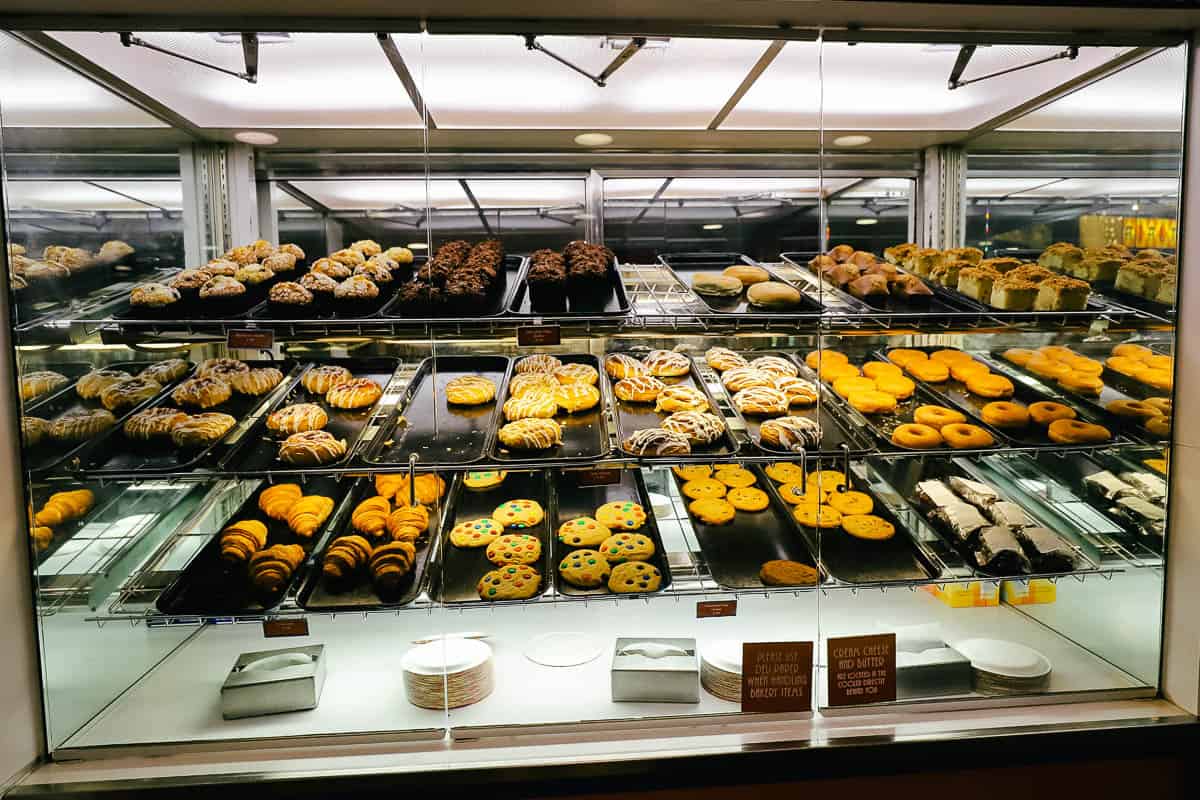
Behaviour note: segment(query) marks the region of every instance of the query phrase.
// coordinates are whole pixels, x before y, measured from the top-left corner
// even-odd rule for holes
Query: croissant
[[[53,537],[53,532],[50,527],[42,526],[36,526],[31,529],[31,538],[37,551],[41,551],[47,549]]]
[[[370,559],[370,569],[373,580],[384,591],[395,587],[403,577],[411,571],[415,558],[415,548],[412,543],[405,541],[396,541],[380,546],[374,550]]]
[[[445,480],[433,472],[416,476],[415,483],[415,493],[417,502],[426,505],[433,505],[445,494],[446,486]],[[409,476],[402,474],[392,474],[376,476],[376,492],[381,496],[395,499],[406,504],[410,501]]]
[[[388,530],[393,539],[405,538],[397,534],[401,528],[410,527],[417,529],[418,536],[429,528],[429,511],[424,505],[397,505],[388,518],[387,523]]]
[[[74,519],[80,518],[90,510],[94,504],[94,496],[90,489],[82,489],[71,491],[54,493],[48,499],[42,509],[38,511],[34,517],[35,524],[39,526],[53,527]]]
[[[356,531],[373,537],[379,537],[385,529],[391,510],[387,497],[372,497],[361,502],[352,512],[351,521],[352,525]]]
[[[258,589],[268,592],[276,592],[284,586],[303,560],[305,555],[303,548],[298,545],[276,545],[255,553],[250,560],[250,576],[253,583]]]
[[[267,528],[263,523],[257,520],[244,520],[236,522],[224,529],[220,539],[220,553],[223,560],[235,563],[247,561],[257,552],[265,546],[267,539]]]
[[[258,504],[259,508],[270,518],[281,521],[287,520],[292,507],[304,496],[301,489],[297,484],[285,483],[272,486],[262,491],[259,497]]]
[[[354,535],[340,537],[333,542],[327,550],[323,558],[322,571],[324,575],[332,579],[341,579],[356,571],[370,560],[372,552],[371,544],[364,538]]]
[[[334,508],[334,501],[330,498],[318,495],[302,497],[289,511],[286,520],[289,527],[296,535],[307,538],[313,536],[329,516]]]

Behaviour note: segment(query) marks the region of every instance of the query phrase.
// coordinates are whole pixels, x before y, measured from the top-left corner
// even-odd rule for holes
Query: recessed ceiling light
[[[277,144],[279,140],[277,136],[268,132],[260,131],[239,131],[233,136],[237,141],[248,144],[261,146]]]
[[[596,147],[610,145],[613,141],[613,137],[604,133],[590,132],[580,134],[574,137],[575,143],[583,146]]]
[[[869,143],[873,140],[870,136],[862,135],[845,135],[833,138],[833,145],[840,147],[855,147],[864,145]]]
[[[411,250],[424,250],[428,249],[427,243],[423,242],[411,242],[406,245],[407,248]]]
[[[723,224],[717,223],[713,223],[709,224],[702,225],[702,230],[720,230],[723,228]]]
[[[859,218],[854,221],[856,225],[866,226],[878,224],[879,221],[878,218],[872,217],[865,217],[863,218]]]

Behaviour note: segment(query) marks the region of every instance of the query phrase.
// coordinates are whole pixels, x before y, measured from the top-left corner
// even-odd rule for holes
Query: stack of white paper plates
[[[1043,690],[1049,682],[1052,666],[1048,658],[1039,652],[1019,643],[1001,640],[978,638],[957,642],[952,646],[970,660],[974,674],[976,691],[987,694],[1022,694]]]
[[[412,704],[422,708],[435,709],[456,708],[476,703],[490,695],[494,687],[492,651],[489,645],[475,639],[448,638],[413,647],[402,659],[402,664],[406,694]]]
[[[742,659],[742,641],[726,639],[706,644],[700,647],[701,665],[700,678],[702,686],[713,695],[725,700],[737,703],[741,703]]]

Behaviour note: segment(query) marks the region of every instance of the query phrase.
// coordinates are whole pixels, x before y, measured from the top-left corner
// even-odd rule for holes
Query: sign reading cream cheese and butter
[[[828,706],[833,707],[892,701],[896,700],[896,638],[894,633],[876,635],[833,638],[827,640]]]

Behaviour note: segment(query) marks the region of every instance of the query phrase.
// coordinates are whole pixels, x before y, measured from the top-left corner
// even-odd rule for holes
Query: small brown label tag
[[[227,348],[240,348],[264,350],[271,350],[274,345],[274,336],[272,330],[230,330],[227,334]]]
[[[743,712],[793,712],[812,711],[812,672],[814,646],[812,642],[780,642],[752,643],[743,643],[741,706]]]
[[[581,487],[612,485],[620,483],[621,475],[621,470],[617,468],[591,468],[575,471],[577,485]]]
[[[827,643],[828,702],[830,707],[892,701],[896,700],[896,639],[894,633],[852,637],[830,638]]]
[[[716,601],[699,601],[696,605],[696,618],[700,619],[711,618],[736,616],[737,610],[737,599],[732,600]]]
[[[309,636],[309,627],[307,618],[300,617],[298,618],[279,618],[263,620],[263,633],[266,638]]]
[[[517,328],[517,342],[519,346],[552,346],[561,344],[561,329],[559,325],[538,325],[536,326],[522,326]]]

